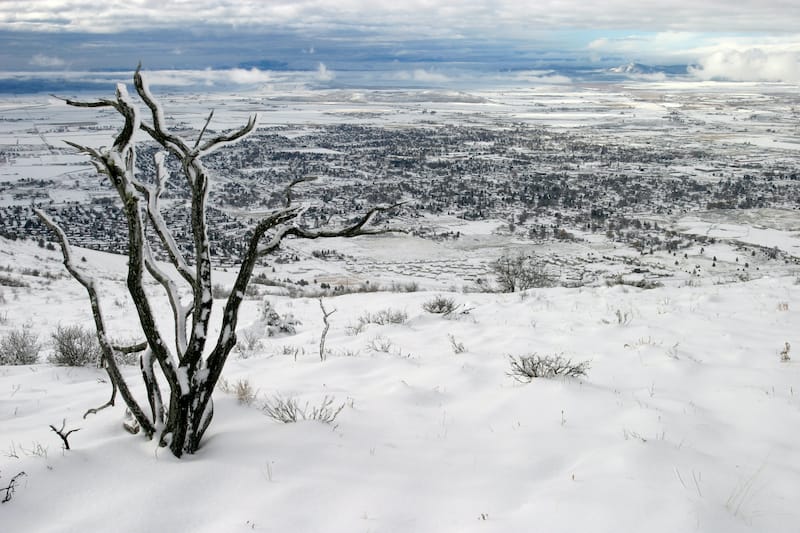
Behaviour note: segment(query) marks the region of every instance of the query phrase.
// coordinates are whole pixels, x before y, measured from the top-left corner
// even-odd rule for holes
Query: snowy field
[[[646,291],[625,286],[537,289],[520,294],[441,293],[437,292],[354,294],[324,299],[326,309],[336,309],[327,338],[328,359],[320,362],[318,346],[323,323],[317,300],[271,297],[276,310],[300,320],[295,334],[269,338],[257,321],[262,298],[245,301],[239,329],[262,332],[253,350],[233,355],[223,375],[229,385],[246,380],[257,393],[252,406],[242,405],[231,392],[215,392],[216,415],[199,453],[178,460],[149,440],[123,431],[124,408],[119,405],[83,419],[83,412],[106,401],[110,387],[103,372],[95,369],[56,367],[46,363],[0,368],[0,488],[21,471],[12,500],[0,506],[0,532],[170,531],[175,532],[534,532],[796,532],[800,523],[800,443],[800,354],[781,362],[785,342],[800,348],[800,289],[795,276],[769,275],[752,282],[718,285],[708,278],[690,286],[668,286]],[[0,335],[29,323],[45,344],[40,358],[47,358],[49,335],[58,325],[91,324],[88,302],[80,285],[65,277],[51,281],[40,273],[61,273],[58,255],[33,243],[1,241],[0,265],[30,287],[2,288]],[[134,336],[133,313],[123,291],[125,258],[80,250],[99,278],[112,333],[119,338]],[[521,383],[510,376],[510,356],[532,354],[563,356],[590,365],[585,377],[544,379]],[[327,397],[343,409],[332,424],[307,420],[285,425],[266,416],[258,406],[277,395],[316,407]],[[407,313],[404,324],[366,325],[358,334],[351,330],[362,315],[390,309]],[[424,311],[421,305],[440,294],[452,298],[466,313],[447,318]],[[72,433],[68,452],[48,426],[64,420]],[[24,269],[39,269],[40,277],[22,273]],[[220,273],[216,281],[227,283],[231,274]],[[135,379],[139,370],[127,366],[126,372]]]

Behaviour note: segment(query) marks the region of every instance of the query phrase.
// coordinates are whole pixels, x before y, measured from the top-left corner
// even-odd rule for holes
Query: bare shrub
[[[251,357],[254,353],[260,349],[262,344],[260,336],[255,332],[251,330],[242,330],[237,333],[237,342],[236,349],[238,352],[240,357],[244,359]]]
[[[606,279],[606,285],[609,286],[621,285],[634,287],[648,290],[661,287],[664,285],[660,281],[644,279],[644,278],[637,280],[625,280],[622,275],[618,275],[611,278]]]
[[[785,342],[784,347],[781,351],[780,354],[781,360],[782,362],[786,362],[790,361],[790,355],[789,357],[790,348],[790,344],[789,342]]]
[[[376,336],[370,340],[367,344],[367,349],[375,352],[386,353],[390,353],[392,348],[395,347],[393,343],[389,338],[381,336]]]
[[[396,324],[404,324],[409,317],[405,311],[388,308],[374,313],[367,312],[361,315],[357,320],[356,324],[352,324],[346,327],[346,333],[350,335],[355,335],[364,331],[365,327],[369,324],[383,325]]]
[[[448,315],[454,312],[459,307],[455,302],[454,298],[445,297],[441,295],[438,295],[433,298],[423,303],[422,306],[423,310],[429,313],[434,314]]]
[[[239,379],[236,383],[233,388],[238,403],[242,405],[250,406],[255,402],[257,391],[252,386],[248,379]]]
[[[281,346],[281,354],[284,355],[293,357],[296,362],[299,355],[305,355],[305,349],[301,346],[287,345]]]
[[[466,348],[464,344],[456,339],[454,335],[448,333],[448,338],[452,349],[455,354],[460,354],[466,352]]]
[[[541,356],[535,353],[530,355],[516,356],[509,356],[511,369],[507,374],[521,382],[527,383],[531,382],[533,378],[552,378],[560,376],[571,377],[580,377],[585,376],[587,370],[590,368],[589,361],[575,362],[560,355]]]
[[[48,361],[58,366],[84,366],[90,364],[95,364],[99,362],[101,352],[97,338],[93,332],[79,325],[65,326],[59,325],[56,331],[50,335],[53,342],[53,353],[49,356]]]
[[[38,336],[32,332],[30,327],[22,327],[11,331],[0,339],[0,365],[23,365],[34,364],[38,361],[38,357],[41,346],[38,341]]]
[[[372,314],[366,313],[358,320],[368,323],[373,323],[379,325],[398,324],[402,324],[406,322],[409,317],[405,311],[388,308],[390,309],[385,309]]]
[[[26,282],[20,278],[5,274],[0,274],[0,286],[14,287],[18,288],[23,287],[29,287],[30,285]]]
[[[515,254],[504,254],[492,263],[491,267],[495,274],[499,285],[502,292],[513,292],[532,288],[549,287],[554,285],[553,277],[548,273],[544,263],[532,255],[526,255],[522,253]]]
[[[233,383],[224,378],[220,378],[217,385],[220,391],[236,396],[237,401],[240,405],[251,406],[254,404],[257,398],[258,391],[252,387],[252,386],[248,378],[240,379]]]
[[[221,284],[212,284],[212,297],[215,299],[227,299],[231,293],[230,289]]]
[[[414,281],[402,283],[392,281],[388,289],[392,292],[404,292],[408,293],[417,292],[419,289],[419,284]]]
[[[262,406],[262,411],[271,418],[277,421],[285,423],[293,423],[303,420],[311,420],[329,424],[333,423],[345,406],[344,402],[337,407],[333,405],[334,398],[330,396],[325,396],[321,404],[310,408],[307,401],[302,408],[293,397],[284,398],[277,394],[273,398],[266,400]]]

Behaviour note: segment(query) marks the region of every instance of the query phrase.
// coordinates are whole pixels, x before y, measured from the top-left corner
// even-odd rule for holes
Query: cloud
[[[445,83],[451,81],[449,77],[443,74],[437,72],[431,71],[424,69],[415,69],[411,74],[411,76],[414,81],[428,83]]]
[[[781,82],[800,82],[800,52],[794,51],[769,51],[759,48],[753,48],[745,50],[730,49],[715,51],[700,59],[698,67],[691,67],[688,72],[697,78],[705,80],[754,81]]]
[[[65,66],[66,62],[58,57],[48,56],[41,54],[36,54],[30,59],[29,64],[33,66],[49,68]]]
[[[512,79],[518,82],[534,85],[568,85],[572,83],[572,81],[569,77],[559,74],[554,73],[551,71],[529,70],[531,71],[524,71],[516,72]]]
[[[326,65],[324,63],[320,62],[318,66],[316,77],[318,81],[325,82],[332,81],[335,77],[335,73],[327,69]]]
[[[753,32],[794,32],[800,16],[800,3],[783,0],[702,0],[673,0],[668,2],[651,0],[612,0],[588,2],[584,0],[546,0],[539,2],[524,0],[465,0],[455,3],[450,0],[292,0],[105,0],[101,2],[89,2],[85,0],[4,0],[0,5],[0,29],[17,30],[82,31],[107,33],[130,29],[181,27],[214,24],[238,29],[274,27],[305,29],[334,28],[347,31],[369,31],[381,34],[458,37],[477,34],[501,38],[530,36],[532,30],[573,29],[647,31]]]
[[[452,79],[446,75],[433,71],[420,68],[419,69],[407,70],[401,70],[393,72],[386,77],[390,79],[402,81],[410,81],[424,83],[446,83],[452,81]]]

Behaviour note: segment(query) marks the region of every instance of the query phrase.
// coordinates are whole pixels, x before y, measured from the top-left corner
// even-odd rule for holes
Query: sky
[[[23,0],[1,0],[0,9],[0,90],[25,90],[30,79],[45,91],[48,83],[81,85],[106,82],[110,71],[130,71],[140,60],[146,68],[160,72],[156,84],[216,86],[292,82],[322,86],[355,84],[442,85],[479,80],[491,83],[500,78],[562,82],[632,62],[673,69],[637,69],[626,74],[657,80],[675,73],[700,80],[800,82],[800,2],[793,0],[616,0],[594,1],[564,0],[294,0]]]

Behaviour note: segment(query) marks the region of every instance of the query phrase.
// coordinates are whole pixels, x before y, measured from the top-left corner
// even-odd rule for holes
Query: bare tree
[[[501,290],[505,292],[513,292],[532,288],[553,286],[553,280],[542,263],[533,256],[525,255],[520,252],[516,254],[505,253],[491,264]]]
[[[66,233],[42,209],[35,209],[38,217],[58,235],[66,269],[88,292],[104,365],[112,385],[112,395],[107,403],[89,413],[113,405],[118,390],[132,418],[125,426],[132,433],[141,432],[149,438],[155,437],[177,457],[197,451],[213,416],[212,393],[235,342],[239,309],[256,263],[262,257],[276,250],[286,237],[311,239],[384,233],[391,230],[367,227],[373,216],[396,206],[374,207],[349,225],[333,229],[310,229],[300,224],[304,208],[291,205],[290,188],[311,179],[294,180],[285,192],[285,205],[257,221],[252,229],[233,287],[225,303],[218,338],[210,339],[210,324],[212,305],[212,267],[206,217],[210,177],[201,159],[211,151],[239,140],[254,130],[257,118],[253,115],[245,126],[235,131],[203,139],[213,116],[211,111],[196,140],[190,142],[168,129],[160,105],[151,93],[139,67],[134,74],[134,87],[149,116],[143,116],[124,84],[117,85],[115,98],[88,102],[67,100],[66,104],[77,107],[113,107],[125,121],[111,148],[94,148],[64,141],[88,156],[99,173],[108,177],[119,197],[127,224],[128,290],[136,308],[143,341],[133,346],[114,346],[110,341],[96,281],[74,261]],[[170,176],[165,162],[169,155],[176,159],[191,196],[189,204],[193,245],[190,254],[183,253],[161,214],[159,201]],[[155,318],[157,311],[144,289],[145,271],[162,287],[170,303],[174,330],[174,346],[170,347]],[[137,400],[116,364],[114,352],[139,353],[141,373],[148,404],[146,409]],[[137,171],[135,135],[140,129],[162,149],[154,155],[155,175],[147,179]],[[154,237],[165,250],[172,268],[168,269],[156,262],[145,229],[149,224],[154,232]],[[167,397],[162,396],[161,380],[166,382]]]
[[[320,342],[319,352],[321,361],[325,361],[326,358],[325,345],[326,336],[329,330],[330,324],[328,318],[338,310],[334,309],[328,312],[324,306],[323,301],[320,297],[319,303],[321,310],[323,314],[323,319],[324,327],[321,335]]]

